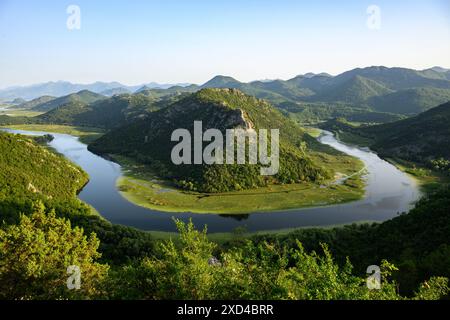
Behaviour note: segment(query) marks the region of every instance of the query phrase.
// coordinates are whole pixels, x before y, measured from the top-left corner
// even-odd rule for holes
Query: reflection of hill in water
[[[250,215],[248,214],[220,214],[219,216],[226,218],[231,218],[236,220],[239,221],[247,220],[248,219]]]

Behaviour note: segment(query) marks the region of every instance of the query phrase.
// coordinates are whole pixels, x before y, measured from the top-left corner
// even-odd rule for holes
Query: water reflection
[[[219,214],[219,216],[226,218],[230,218],[234,219],[238,221],[241,221],[249,219],[250,215],[248,214]]]

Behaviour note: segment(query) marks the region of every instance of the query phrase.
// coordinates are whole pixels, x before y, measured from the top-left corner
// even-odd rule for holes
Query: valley
[[[75,1],[0,1],[0,302],[5,314],[63,315],[67,310],[80,320],[93,313],[92,307],[128,315],[141,307],[145,317],[171,319],[240,317],[284,319],[312,314],[321,317],[362,316],[369,312],[384,318],[395,307],[434,314],[450,299],[450,31],[448,1],[280,1]],[[358,303],[365,311],[353,312]]]
[[[300,118],[293,115],[294,105],[287,103],[291,98],[319,109],[323,107],[334,112],[342,106],[351,113],[344,113],[348,122],[358,120],[358,127],[351,129],[338,119],[325,121],[328,116],[319,116],[315,125],[333,131],[342,141],[360,145],[371,145],[372,135],[359,133],[371,130],[372,123],[363,121],[371,113],[371,121],[389,122],[380,126],[390,127],[389,121],[408,122],[404,118],[416,111],[384,113],[366,104],[373,99],[405,90],[413,90],[415,95],[428,95],[433,90],[440,91],[435,101],[444,100],[449,81],[437,71],[418,71],[398,68],[371,67],[352,70],[335,77],[326,74],[301,76],[285,81],[242,83],[230,77],[217,76],[201,86],[175,86],[164,89],[143,87],[134,93],[119,91],[111,97],[85,90],[59,97],[46,95],[8,107],[15,117],[3,116],[0,120],[2,127],[18,130],[61,133],[79,137],[81,143],[88,144],[86,151],[95,153],[120,164],[120,168],[111,174],[114,186],[114,198],[118,194],[138,207],[154,212],[184,215],[207,214],[245,216],[245,226],[255,213],[291,211],[295,209],[363,201],[371,185],[363,187],[373,172],[363,175],[361,169],[374,161],[365,156],[362,161],[355,159],[362,155],[331,139],[329,135],[313,127],[299,127]],[[176,128],[189,128],[197,120],[203,120],[205,129],[216,127],[221,129],[237,127],[252,128],[281,128],[281,172],[270,178],[263,178],[256,174],[259,165],[218,165],[175,166],[168,160],[173,143],[167,144],[170,132]],[[418,198],[417,190],[411,193],[409,201],[390,208],[392,214],[408,210],[410,204]],[[416,85],[436,87],[418,90],[409,88]],[[29,117],[20,115],[29,111],[42,113]],[[430,103],[429,99],[414,99],[415,103]],[[273,103],[252,96],[245,93],[263,96]],[[272,99],[274,94],[284,98],[284,102]],[[380,221],[386,218],[382,216],[364,220]],[[415,182],[406,177],[406,185],[414,186]],[[335,219],[329,224],[342,223],[346,220]],[[357,109],[363,116],[358,118],[353,111]],[[315,119],[312,114],[305,114],[309,120]],[[292,223],[281,228],[289,228],[298,224]],[[261,92],[272,92],[269,96],[260,95]],[[110,208],[104,208],[99,212],[106,212]],[[224,226],[220,231],[231,230]],[[86,150],[84,144],[79,150]],[[149,224],[144,229],[151,230]],[[429,104],[420,108],[429,108]],[[264,230],[257,226],[255,230]],[[134,222],[129,225],[139,226]],[[402,104],[396,100],[394,104]]]
[[[416,177],[425,189],[435,188],[442,184],[448,183],[450,166],[446,160],[449,156],[448,146],[450,134],[449,127],[450,103],[446,103],[413,117],[392,123],[372,126],[362,125],[356,125],[343,119],[337,119],[322,123],[321,127],[333,131],[341,141],[356,145],[369,147],[379,153],[381,157],[394,164],[402,170]]]
[[[61,97],[48,95],[7,105],[0,116],[0,130],[20,135],[0,133],[0,147],[6,150],[0,159],[2,190],[0,197],[1,218],[7,223],[0,231],[0,243],[18,228],[34,228],[32,232],[51,232],[65,221],[73,226],[72,232],[84,231],[96,261],[92,267],[103,275],[93,279],[92,286],[100,290],[103,286],[94,281],[115,281],[116,290],[95,294],[84,292],[83,297],[123,298],[122,292],[146,299],[148,288],[136,290],[119,281],[129,272],[149,272],[149,263],[165,268],[174,264],[191,265],[171,260],[174,254],[191,254],[192,245],[216,249],[193,251],[195,264],[201,264],[217,255],[224,261],[230,254],[239,257],[245,249],[246,259],[258,251],[280,255],[283,250],[293,250],[304,259],[316,259],[316,252],[333,255],[336,260],[327,262],[337,268],[345,268],[349,256],[356,270],[347,276],[361,280],[367,265],[377,263],[396,270],[385,263],[386,257],[402,270],[414,271],[407,276],[391,271],[390,276],[393,280],[379,296],[354,286],[353,292],[364,298],[424,297],[421,283],[426,280],[436,298],[447,294],[446,283],[449,272],[446,262],[448,250],[448,148],[448,102],[438,106],[432,104],[447,99],[447,80],[437,77],[435,73],[374,67],[354,70],[335,77],[327,75],[309,75],[286,81],[238,83],[232,78],[219,76],[202,86],[172,87],[164,89],[143,87],[136,91],[110,89],[103,94],[86,91],[73,92]],[[196,121],[202,121],[203,130],[215,128],[222,134],[228,129],[279,129],[279,171],[272,176],[260,176],[260,163],[176,165],[171,161],[171,150],[177,142],[170,139],[171,133],[178,128],[192,130]],[[21,278],[11,270],[3,271],[0,263],[0,279]],[[148,279],[146,274],[132,275],[129,283]],[[228,291],[221,291],[204,297],[230,297]],[[251,297],[259,297],[258,284],[252,283]],[[13,296],[21,297],[25,291],[37,294],[31,289],[17,289]],[[166,291],[152,292],[152,297],[169,298]],[[346,296],[351,285],[346,282],[339,296]],[[262,266],[265,258],[256,256],[252,264]],[[284,272],[285,267],[280,266],[263,274]],[[157,276],[158,281],[168,281],[173,287],[172,277]],[[202,151],[208,141],[194,141]],[[4,292],[15,292],[6,280]],[[213,276],[232,281],[219,271]],[[274,290],[270,289],[262,298],[272,297]],[[434,88],[411,89],[418,84]],[[174,252],[160,251],[166,245]],[[31,158],[19,155],[34,152]],[[26,243],[25,250],[36,250]],[[63,291],[63,295],[73,298],[72,294]],[[64,238],[67,233],[61,232],[57,237]],[[247,297],[242,290],[236,296]],[[385,103],[396,107],[380,107]],[[232,263],[241,264],[240,257]],[[301,273],[309,276],[309,269]],[[49,156],[59,161],[48,161]]]
[[[373,154],[340,144],[328,134],[321,136],[321,141],[363,160],[369,171],[363,181],[361,176],[364,172],[362,163],[349,156],[336,158],[328,157],[327,162],[329,166],[339,170],[342,176],[353,176],[347,180],[339,176],[322,185],[312,183],[275,186],[246,191],[206,194],[187,192],[178,189],[174,186],[155,179],[143,166],[122,157],[112,157],[123,166],[99,157],[89,152],[86,147],[73,136],[48,132],[54,135],[55,139],[50,142],[51,147],[79,165],[89,174],[90,180],[80,193],[79,198],[92,206],[109,221],[152,231],[175,231],[172,221],[173,216],[184,219],[192,219],[196,226],[208,225],[209,232],[232,232],[235,228],[243,227],[252,232],[289,229],[299,227],[330,226],[355,222],[382,221],[409,209],[412,203],[418,199],[419,193],[413,180],[379,159]],[[12,132],[42,135],[44,132],[32,132],[20,130],[12,130]],[[386,189],[383,176],[390,177],[390,190]]]

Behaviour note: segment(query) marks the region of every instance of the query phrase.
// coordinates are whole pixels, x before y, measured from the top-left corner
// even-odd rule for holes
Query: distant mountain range
[[[56,97],[47,95],[45,95],[34,99],[17,104],[16,104],[11,108],[20,109],[32,109],[40,105],[43,105],[48,103],[51,101],[56,99]]]
[[[237,89],[249,95],[268,101],[292,119],[304,123],[313,123],[338,117],[343,117],[352,121],[377,123],[395,121],[407,116],[412,116],[446,102],[450,101],[450,70],[439,67],[435,67],[424,70],[416,70],[394,67],[375,66],[354,69],[335,76],[324,73],[317,74],[311,73],[300,75],[288,80],[272,80],[254,81],[246,83],[224,75],[217,75],[202,85],[186,84],[177,85],[150,83],[140,86],[128,87],[116,82],[105,83],[99,82],[88,85],[80,85],[67,82],[54,82],[26,87],[20,87],[0,90],[0,97],[15,97],[15,107],[45,112],[76,101],[86,104],[117,95],[142,95],[154,99],[160,99],[167,96],[172,99],[207,88],[226,88]],[[26,102],[21,99],[38,96]]]
[[[110,96],[121,93],[129,93],[134,92],[144,86],[148,88],[155,88],[166,89],[176,85],[183,86],[188,86],[188,83],[172,84],[160,84],[153,82],[146,84],[134,86],[130,86],[124,85],[118,82],[97,82],[90,84],[76,84],[65,81],[59,81],[55,82],[49,82],[27,86],[16,86],[0,90],[0,99],[7,101],[12,101],[17,98],[21,98],[27,100],[31,100],[45,95],[59,97],[85,90],[104,95]]]
[[[248,83],[243,83],[229,76],[217,76],[204,84],[199,88],[235,88],[254,96],[268,100],[288,113],[295,118],[304,118],[302,114],[320,118],[339,116],[347,116],[350,109],[364,109],[369,112],[408,115],[413,115],[450,100],[450,71],[444,68],[436,67],[420,71],[403,68],[392,68],[376,67],[359,68],[348,71],[336,76],[331,76],[327,74],[312,74],[300,75],[290,80],[256,81]],[[368,117],[365,121],[371,121]]]
[[[54,109],[66,104],[73,102],[78,102],[82,103],[87,104],[106,98],[105,96],[92,92],[88,90],[82,90],[82,91],[57,98],[53,99],[43,103],[35,105],[31,110],[37,111],[46,112]],[[36,99],[29,102],[33,105]],[[42,98],[37,98],[42,100]]]

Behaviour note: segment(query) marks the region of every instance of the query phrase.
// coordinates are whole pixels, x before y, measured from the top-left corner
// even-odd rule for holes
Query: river
[[[50,146],[83,168],[90,175],[90,181],[79,194],[79,198],[94,207],[105,218],[110,222],[135,227],[143,230],[176,231],[172,216],[184,220],[191,219],[197,227],[208,226],[208,232],[228,232],[240,226],[244,227],[249,231],[274,230],[303,227],[336,225],[364,221],[384,221],[394,217],[399,213],[408,211],[419,198],[420,194],[418,187],[413,179],[389,163],[381,159],[374,153],[367,149],[349,146],[340,142],[329,132],[323,132],[319,139],[322,143],[330,145],[336,149],[361,159],[365,164],[368,172],[366,176],[366,194],[363,199],[349,203],[319,207],[260,213],[253,213],[242,215],[226,215],[161,212],[140,207],[129,202],[122,197],[116,188],[116,180],[122,175],[121,167],[117,164],[94,154],[87,150],[87,146],[79,141],[77,137],[65,134],[49,133],[54,136],[54,140],[50,142]],[[42,135],[47,133],[4,129],[9,132],[31,135]]]

